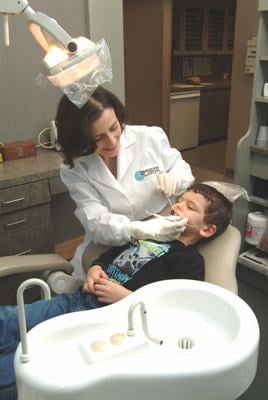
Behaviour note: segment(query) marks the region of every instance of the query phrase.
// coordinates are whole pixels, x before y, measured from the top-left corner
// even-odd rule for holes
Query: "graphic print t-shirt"
[[[90,265],[101,265],[107,274],[109,279],[113,280],[131,290],[135,290],[144,285],[152,282],[169,279],[189,279],[204,280],[204,260],[194,245],[190,245],[186,246],[182,243],[178,241],[171,241],[166,243],[156,242],[149,240],[138,240],[124,246],[111,248]]]
[[[170,249],[170,244],[164,243],[155,243],[157,242],[139,240],[132,243],[132,246],[123,251],[120,255],[115,258],[113,262],[106,267],[105,271],[110,278],[123,285],[138,271],[147,263],[155,258],[167,253]]]

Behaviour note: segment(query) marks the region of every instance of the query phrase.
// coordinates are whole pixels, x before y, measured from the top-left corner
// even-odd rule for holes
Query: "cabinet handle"
[[[14,255],[17,256],[24,255],[30,253],[31,253],[31,249],[27,249],[29,250],[26,250],[20,253]]]
[[[2,204],[7,205],[18,202],[25,200],[25,199],[23,196],[22,198],[18,198],[13,200],[7,201],[3,201]]]
[[[26,219],[21,219],[23,220],[19,220],[11,223],[6,223],[7,228],[8,227],[11,227],[16,225],[21,224],[26,222]]]

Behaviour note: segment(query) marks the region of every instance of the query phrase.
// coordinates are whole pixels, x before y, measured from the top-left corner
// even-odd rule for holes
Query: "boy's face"
[[[188,218],[187,226],[191,226],[185,230],[190,229],[190,227],[195,227],[196,231],[197,230],[203,229],[206,224],[204,222],[205,211],[208,205],[209,205],[209,201],[202,195],[198,193],[191,191],[187,191],[181,195],[177,201],[173,206],[174,213],[179,216]]]

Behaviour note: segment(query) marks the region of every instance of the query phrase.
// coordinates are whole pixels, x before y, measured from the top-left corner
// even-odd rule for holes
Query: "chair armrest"
[[[56,254],[40,254],[36,255],[32,255],[10,256],[0,257],[0,278],[11,275],[28,272],[43,272],[49,270],[60,270],[64,271],[70,275],[73,271],[73,267],[71,263],[65,260],[60,256]]]
[[[52,272],[44,275],[46,275],[44,279],[54,294],[69,293],[73,293],[79,287],[83,284],[83,282],[72,276],[65,273],[66,272],[60,271],[54,271]]]

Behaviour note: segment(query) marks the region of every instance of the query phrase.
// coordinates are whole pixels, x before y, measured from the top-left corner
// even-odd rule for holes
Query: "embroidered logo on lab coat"
[[[158,166],[154,167],[152,167],[147,169],[136,171],[134,176],[137,181],[141,181],[147,176],[154,174],[161,172],[160,171]]]

